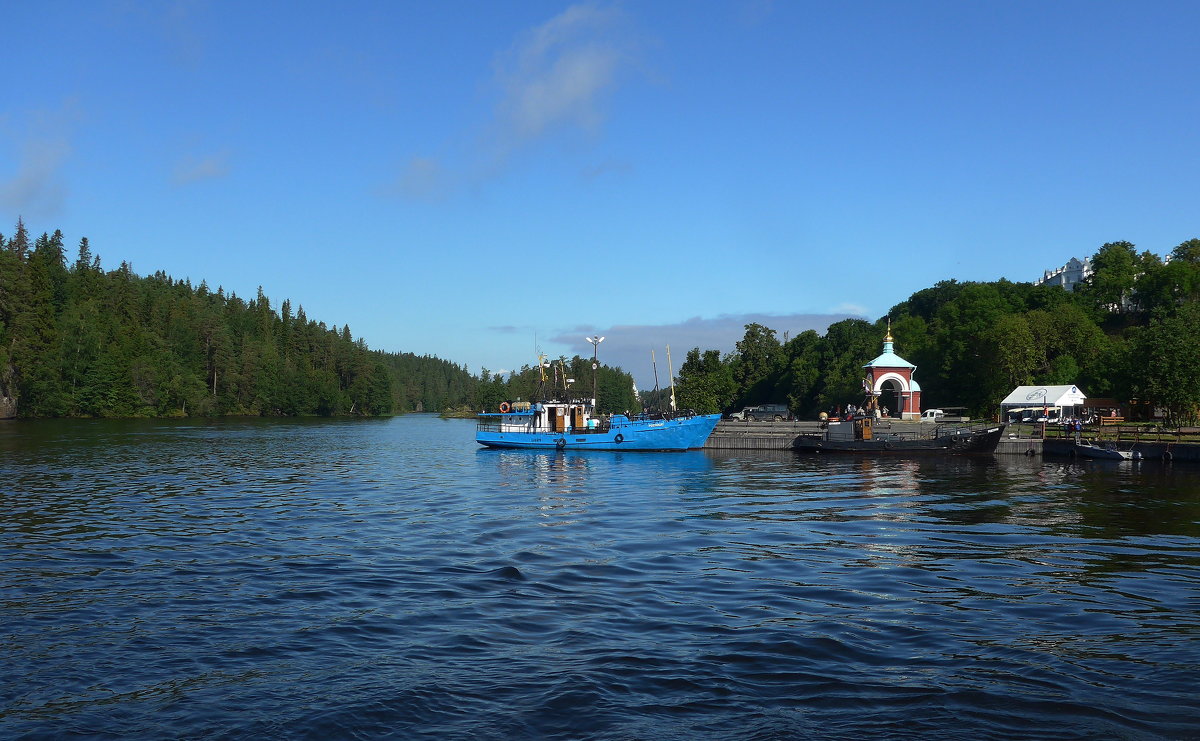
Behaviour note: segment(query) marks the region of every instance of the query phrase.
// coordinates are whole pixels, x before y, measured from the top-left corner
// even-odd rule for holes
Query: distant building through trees
[[[1065,265],[1054,270],[1046,270],[1042,278],[1034,281],[1034,285],[1055,285],[1063,287],[1066,291],[1073,291],[1075,285],[1087,279],[1092,273],[1092,266],[1089,258],[1085,258],[1081,261],[1073,256]]]

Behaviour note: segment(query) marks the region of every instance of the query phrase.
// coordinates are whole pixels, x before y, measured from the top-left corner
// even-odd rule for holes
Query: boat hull
[[[557,450],[658,451],[679,451],[702,448],[722,415],[715,414],[667,419],[642,420],[634,419],[601,431],[586,430],[559,432],[541,431],[535,432],[482,429],[477,431],[476,440],[480,445],[490,448],[511,448]]]
[[[1086,444],[1076,444],[1073,452],[1078,456],[1102,460],[1114,460],[1119,461],[1141,459],[1141,454],[1136,451],[1127,451]]]
[[[810,452],[888,454],[957,453],[994,453],[1005,428],[1004,424],[980,429],[966,430],[924,438],[910,438],[880,434],[868,440],[854,439],[839,439],[828,436],[796,441],[795,449],[802,452]]]

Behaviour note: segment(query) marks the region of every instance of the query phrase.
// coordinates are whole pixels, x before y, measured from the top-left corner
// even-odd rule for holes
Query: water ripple
[[[45,422],[0,427],[2,534],[0,736],[15,737],[776,739],[781,738],[1187,738],[1200,729],[1200,610],[1200,476],[1185,468],[1105,469],[1019,459],[833,459],[780,453],[574,454],[476,450],[470,423],[417,416],[386,421]]]

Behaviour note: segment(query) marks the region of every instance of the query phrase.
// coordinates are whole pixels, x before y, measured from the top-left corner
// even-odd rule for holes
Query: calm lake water
[[[886,738],[1194,738],[1200,735],[1200,467],[993,458],[868,459],[744,453],[544,453],[477,449],[473,422],[419,415],[380,421],[121,421],[19,422],[0,425],[0,667],[0,737],[179,738],[695,739]]]

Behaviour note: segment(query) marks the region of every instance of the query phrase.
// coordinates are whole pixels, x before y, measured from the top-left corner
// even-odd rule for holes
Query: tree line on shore
[[[72,262],[67,261],[61,231],[32,239],[20,220],[11,238],[0,234],[0,416],[47,417],[78,416],[325,415],[494,410],[503,401],[536,398],[543,372],[553,381],[572,378],[576,395],[591,396],[591,358],[558,358],[546,368],[526,366],[512,373],[472,375],[465,366],[431,356],[373,351],[349,329],[310,319],[286,299],[275,309],[260,289],[252,300],[160,273],[142,277],[126,263],[106,272],[84,237]],[[678,406],[702,412],[724,412],[759,403],[784,402],[800,417],[861,399],[862,366],[879,353],[889,319],[898,353],[916,365],[926,406],[966,406],[974,415],[991,415],[1006,392],[1021,384],[1077,384],[1091,396],[1145,401],[1164,409],[1173,423],[1195,424],[1200,380],[1193,366],[1200,340],[1200,239],[1178,245],[1165,260],[1125,242],[1105,243],[1091,259],[1093,274],[1072,293],[1058,287],[1002,280],[985,284],[944,281],[914,294],[876,322],[851,319],[780,341],[772,328],[750,323],[733,353],[693,347],[677,374]],[[637,396],[630,373],[601,364],[595,378],[598,407],[605,412],[633,411],[662,402],[649,391]]]
[[[1007,281],[971,282],[944,281],[915,293],[875,322],[851,318],[829,326],[824,336],[810,330],[780,342],[774,330],[759,324],[747,324],[743,338],[730,353],[692,348],[678,372],[677,396],[681,405],[705,412],[727,411],[766,402],[786,403],[798,416],[813,416],[834,406],[862,402],[863,366],[879,354],[889,321],[897,353],[915,365],[925,407],[960,406],[979,418],[995,415],[1004,396],[1019,385],[1078,385],[1091,397],[1111,397],[1165,410],[1168,424],[1196,424],[1200,402],[1200,373],[1196,372],[1197,350],[1200,346],[1200,239],[1191,239],[1175,247],[1165,260],[1126,241],[1103,244],[1091,259],[1092,274],[1070,292],[1056,286]]]
[[[348,326],[327,327],[285,301],[275,310],[261,290],[250,300],[158,273],[145,277],[135,274],[127,262],[106,272],[85,237],[79,242],[76,260],[67,263],[61,231],[32,239],[21,221],[9,239],[0,234],[0,416],[45,417],[83,416],[108,417],[220,415],[377,415],[439,401],[471,374],[437,359],[371,352],[361,339],[354,339]],[[402,371],[407,374],[404,384],[394,378]]]
[[[11,238],[0,234],[0,417],[105,417],[363,415],[494,408],[503,400],[535,396],[538,371],[527,367],[509,377],[472,375],[466,367],[433,356],[372,350],[346,326],[332,326],[307,317],[302,305],[294,310],[290,299],[274,307],[260,288],[252,300],[159,273],[137,276],[127,262],[107,272],[85,237],[79,241],[76,259],[68,261],[61,231],[33,239],[20,219]],[[637,406],[629,374],[601,365],[597,383],[602,404],[613,411]],[[560,367],[590,384],[590,362],[577,357]]]

